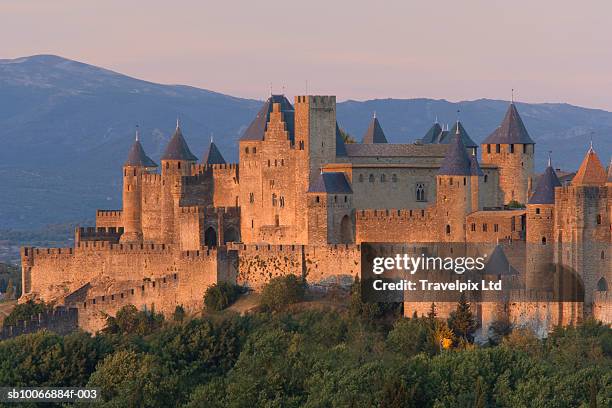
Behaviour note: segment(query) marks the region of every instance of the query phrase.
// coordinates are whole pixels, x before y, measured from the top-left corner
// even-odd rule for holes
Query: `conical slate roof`
[[[160,160],[174,160],[197,161],[197,157],[193,155],[188,146],[182,134],[181,129],[177,121],[177,126],[175,131],[168,144]]]
[[[478,146],[471,138],[465,129],[460,121],[457,121],[451,129],[444,137],[441,137],[438,143],[447,144],[451,143],[454,138],[453,137],[457,132],[457,128],[459,128],[459,132],[461,136],[463,144],[467,148],[477,148]]]
[[[592,146],[591,146],[572,181],[572,185],[601,185],[606,183],[607,177],[605,170]]]
[[[499,127],[492,132],[481,144],[536,144],[529,135],[518,112],[514,103],[511,103]]]
[[[450,175],[467,176],[472,175],[472,163],[467,153],[460,134],[456,132],[450,144],[445,157],[439,170],[437,175]]]
[[[477,155],[473,154],[469,156],[470,160],[470,165],[471,175],[478,176],[483,176],[484,174],[478,162]]]
[[[493,251],[488,255],[483,274],[488,275],[517,275],[518,273],[516,269],[512,267],[507,258],[501,246],[497,244]]]
[[[376,116],[374,116],[367,130],[362,139],[362,143],[366,144],[379,143],[388,143],[384,133]]]
[[[274,103],[280,103],[280,110],[283,114],[283,118],[286,123],[290,140],[294,140],[294,108],[289,101],[284,95],[271,95],[266,101],[249,126],[244,132],[240,139],[241,140],[248,140],[259,141],[264,140],[265,131],[267,130],[267,125]]]
[[[336,156],[346,156],[347,154],[344,140],[341,134],[339,126],[337,122],[336,123],[336,131],[335,129],[336,137]]]
[[[436,121],[421,140],[422,144],[428,144],[437,143],[438,138],[442,132],[442,129],[440,125]]]
[[[146,154],[140,142],[137,137],[134,143],[131,147],[126,161],[123,166],[144,167],[157,167],[158,165],[150,158]]]
[[[225,164],[226,162],[218,148],[216,146],[212,139],[208,147],[205,151],[203,155],[202,162],[204,164]]]
[[[549,160],[549,163],[543,174],[539,178],[534,192],[528,202],[528,204],[555,204],[555,187],[560,187],[561,184]]]

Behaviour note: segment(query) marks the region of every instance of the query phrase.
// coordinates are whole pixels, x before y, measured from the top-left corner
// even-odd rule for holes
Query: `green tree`
[[[465,294],[462,292],[455,311],[452,312],[449,318],[449,326],[455,334],[467,342],[471,342],[473,339],[473,335],[476,329],[476,323],[472,313],[470,304],[467,300]]]
[[[302,278],[300,278],[290,273],[289,275],[272,278],[268,284],[263,288],[261,296],[260,304],[264,310],[274,311],[277,312],[282,310],[288,305],[302,301],[305,297],[306,287],[305,283]]]
[[[485,408],[486,406],[486,396],[483,387],[482,377],[478,377],[476,381],[474,395],[475,393],[475,398],[474,407],[477,408]]]
[[[174,392],[177,388],[176,380],[170,374],[153,356],[146,354],[140,354],[133,351],[122,350],[108,356],[99,364],[96,370],[91,376],[88,383],[88,387],[99,387],[103,398],[102,407],[165,407],[174,406],[176,396]]]
[[[16,325],[18,321],[26,320],[30,321],[32,317],[36,316],[40,313],[47,313],[53,311],[53,306],[49,304],[42,302],[36,302],[30,299],[27,302],[16,305],[8,316],[4,319],[3,324],[5,326],[12,326]]]
[[[435,354],[437,347],[434,340],[434,333],[429,323],[426,319],[412,319],[400,318],[395,323],[393,328],[389,333],[387,339],[387,344],[390,350],[409,356],[424,352],[429,355]]]
[[[204,302],[208,310],[217,311],[223,310],[236,301],[236,300],[242,292],[242,288],[240,286],[227,282],[218,282],[208,287],[204,296]]]
[[[164,319],[163,314],[157,314],[154,312],[138,311],[134,305],[126,305],[117,312],[115,317],[109,316],[107,318],[107,323],[103,331],[107,333],[135,334],[141,336],[149,334],[162,326]]]

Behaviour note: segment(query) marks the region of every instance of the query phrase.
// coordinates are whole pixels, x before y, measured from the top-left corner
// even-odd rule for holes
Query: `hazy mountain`
[[[194,154],[200,157],[212,133],[226,159],[235,161],[237,154],[237,138],[255,115],[262,102],[233,97],[188,86],[157,84],[136,79],[97,67],[53,56],[43,55],[0,61],[0,228],[35,228],[45,224],[92,219],[96,208],[120,208],[121,167],[133,138],[135,124],[140,124],[143,145],[153,159],[158,159],[179,118],[186,137]],[[478,142],[496,128],[505,113],[507,101],[482,100],[453,103],[443,100],[419,99],[402,100],[387,99],[361,102],[349,101],[338,104],[338,122],[359,141],[375,111],[390,142],[410,142],[423,136],[437,116],[441,124],[454,121],[460,108],[460,117],[473,139]],[[607,162],[612,152],[612,113],[562,104],[517,104],[528,129],[537,143],[538,165],[543,165],[547,150],[553,150],[556,165],[565,168],[575,168],[582,158],[591,137],[603,160]]]

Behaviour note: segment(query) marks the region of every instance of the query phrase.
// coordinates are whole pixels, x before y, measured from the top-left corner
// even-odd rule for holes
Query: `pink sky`
[[[458,100],[484,98],[509,99],[511,88],[516,88],[517,99],[529,102],[566,102],[583,106],[612,110],[612,0],[592,0],[584,2],[559,0],[363,1],[328,0],[294,1],[138,1],[4,0],[0,4],[0,58],[12,58],[34,54],[51,53],[101,66],[136,77],[162,83],[182,83],[243,97],[264,98],[272,81],[274,92],[281,92],[284,86],[288,95],[303,93],[308,79],[310,93],[335,94],[341,100],[350,99],[431,97]]]

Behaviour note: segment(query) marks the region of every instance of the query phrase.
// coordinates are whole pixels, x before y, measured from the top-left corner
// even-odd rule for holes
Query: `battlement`
[[[312,107],[327,108],[331,108],[335,107],[336,103],[336,96],[318,95],[303,95],[301,96],[295,96],[295,104],[308,103]]]
[[[407,209],[364,209],[356,211],[357,220],[373,220],[371,219],[380,220],[384,219],[399,220],[397,219],[405,220],[418,218],[422,219],[431,217],[432,209],[428,208],[426,209],[415,209],[411,210]]]
[[[122,234],[124,233],[124,227],[78,227],[75,231],[75,242],[77,243],[83,241],[106,241],[116,243],[118,243]]]
[[[22,247],[21,252],[22,258],[28,258],[33,256],[44,255],[73,255],[75,249],[71,248],[46,248],[26,247]]]
[[[221,214],[226,214],[232,216],[238,216],[240,213],[240,207],[215,207],[207,206],[209,207],[197,206],[184,206],[180,208],[181,214],[202,214],[206,216],[211,216]]]
[[[4,340],[24,334],[31,333],[45,329],[62,335],[67,334],[75,330],[78,326],[78,309],[74,308],[68,308],[58,307],[47,313],[43,313],[33,316],[31,320],[19,320],[16,325],[3,327],[0,333],[0,340]]]
[[[84,241],[75,245],[75,249],[82,251],[105,251],[121,253],[126,253],[130,252],[139,253],[168,253],[172,252],[172,246],[167,244],[151,243],[111,243],[104,241]]]
[[[199,250],[191,250],[183,251],[179,254],[181,259],[200,259],[204,258],[217,259],[219,252],[219,247],[208,247],[204,246]]]
[[[154,290],[163,291],[167,289],[177,287],[179,279],[177,272],[163,276],[151,279],[143,279],[142,284],[114,293],[92,297],[82,302],[76,303],[77,309],[106,309],[113,305],[122,304],[131,304],[130,300],[145,296],[147,292],[150,292]]]
[[[142,182],[146,184],[148,184],[161,185],[162,179],[162,178],[161,174],[157,173],[143,173],[142,176]]]
[[[96,212],[96,217],[97,219],[104,218],[120,218],[122,214],[122,210],[102,210],[98,209]]]

